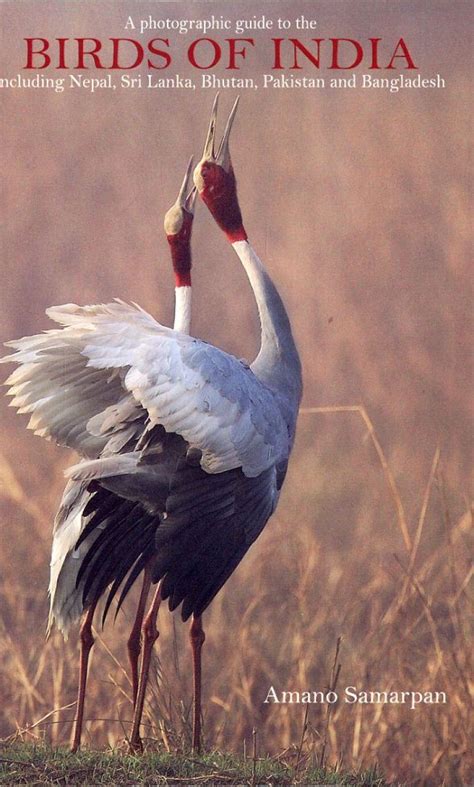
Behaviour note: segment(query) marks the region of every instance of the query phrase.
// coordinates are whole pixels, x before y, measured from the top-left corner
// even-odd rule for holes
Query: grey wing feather
[[[49,634],[54,621],[66,637],[69,628],[80,616],[83,610],[82,593],[77,586],[77,580],[82,561],[101,531],[93,533],[77,548],[77,543],[88,520],[84,516],[84,510],[90,498],[90,494],[87,488],[88,483],[69,481],[65,489],[60,507],[55,519],[49,582],[50,609],[48,627]]]
[[[160,524],[155,537],[156,558],[153,577],[156,582],[163,577],[162,596],[169,599],[169,605],[172,610],[182,604],[181,616],[185,621],[191,614],[200,615],[226,581],[265,526],[275,507],[277,498],[275,469],[271,467],[257,477],[247,478],[239,468],[211,477],[199,467],[191,466],[183,459],[172,482],[167,503],[167,516]]]
[[[144,449],[122,453],[117,455],[101,457],[95,460],[85,460],[67,469],[66,476],[76,481],[85,482],[98,481],[102,487],[116,493],[119,497],[141,503],[148,512],[157,514],[164,511],[169,490],[170,479],[174,474],[179,458],[186,453],[186,443],[180,436],[166,433],[161,429],[154,440],[151,435],[147,442],[143,433],[141,442]]]

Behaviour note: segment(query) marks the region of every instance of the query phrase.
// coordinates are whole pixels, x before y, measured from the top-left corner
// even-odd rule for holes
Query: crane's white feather
[[[272,391],[234,357],[206,343],[162,326],[139,307],[118,301],[112,304],[82,307],[71,304],[47,309],[48,316],[65,327],[10,343],[18,352],[1,360],[14,360],[22,366],[8,380],[13,405],[31,414],[29,427],[93,459],[107,451],[109,440],[124,444],[133,432],[134,424],[145,412],[152,424],[160,424],[169,432],[175,432],[202,452],[201,467],[213,475],[239,466],[248,477],[256,476],[289,454],[288,429]]]

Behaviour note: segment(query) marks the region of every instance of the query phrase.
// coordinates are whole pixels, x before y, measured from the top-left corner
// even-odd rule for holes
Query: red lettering
[[[24,39],[27,48],[25,69],[44,69],[50,67],[58,69],[92,69],[131,70],[139,67],[145,59],[145,51],[149,55],[146,61],[147,68],[159,70],[168,68],[172,61],[169,38],[154,38],[145,44],[131,38],[110,38],[104,41],[94,38],[58,38],[50,40],[39,37]],[[310,65],[317,69],[349,70],[358,67],[365,59],[366,67],[373,70],[403,68],[414,70],[418,69],[403,38],[399,38],[387,66],[380,65],[382,38],[375,37],[363,42],[349,38],[311,39],[306,44],[296,38],[272,38],[273,50],[273,70],[300,70]],[[202,70],[212,69],[222,61],[223,45],[211,38],[200,38],[191,42],[187,50],[187,58],[192,67]],[[255,47],[255,38],[225,38],[228,51],[226,70],[238,70],[241,66],[241,60],[247,60],[249,46]]]
[[[226,70],[234,69],[238,69],[240,67],[236,63],[236,57],[239,56],[245,59],[247,51],[245,47],[241,49],[236,49],[236,42],[243,42],[248,43],[254,46],[254,40],[250,38],[231,38],[226,40],[229,44],[229,64],[226,68]]]
[[[332,43],[332,62],[330,68],[337,70],[348,69],[354,68],[360,64],[363,58],[363,51],[362,47],[358,41],[352,39],[340,38],[329,39]],[[339,48],[340,42],[346,42],[353,45],[356,51],[355,58],[353,62],[347,65],[341,65],[339,62]]]
[[[300,69],[303,67],[298,63],[297,54],[298,51],[302,52],[307,59],[317,68],[319,68],[320,60],[320,46],[322,39],[312,39],[317,45],[317,54],[313,55],[308,48],[301,43],[298,39],[294,39],[290,38],[289,40],[293,43],[294,60],[292,69]]]
[[[57,69],[68,69],[66,62],[66,44],[69,39],[65,38],[59,38],[55,39],[58,43],[58,62]]]
[[[152,54],[156,55],[161,58],[163,58],[164,62],[162,65],[157,65],[153,63],[149,58],[147,61],[148,67],[158,70],[167,68],[170,64],[172,59],[169,53],[161,50],[154,47],[154,42],[159,42],[164,44],[169,48],[169,39],[156,38],[148,42],[148,49]]]
[[[217,42],[209,38],[202,38],[194,41],[188,48],[188,58],[190,63],[195,67],[201,69],[208,69],[214,67],[219,61],[221,57],[221,48]],[[214,55],[212,61],[206,65],[200,65],[197,61],[195,53],[197,47],[203,42],[207,42],[211,44],[213,49]]]
[[[289,39],[272,39],[274,46],[274,59],[272,69],[280,69],[284,68],[281,61],[281,43],[287,40],[291,42],[293,46],[293,65],[288,67],[292,69],[300,69],[304,68],[298,63],[298,51],[302,53],[316,68],[319,68],[320,58],[320,44],[325,39],[312,39],[317,45],[317,52],[315,55],[297,39],[291,38]]]
[[[100,69],[104,68],[97,54],[102,48],[102,44],[100,40],[93,38],[77,38],[73,39],[78,42],[78,56],[76,69],[88,69],[88,67],[85,63],[85,57],[91,57],[95,68]],[[90,51],[85,50],[87,43],[91,43],[94,45]]]
[[[370,38],[369,40],[371,43],[371,52],[372,56],[371,65],[368,67],[371,69],[379,69],[380,67],[378,61],[378,42],[382,40],[379,38]]]
[[[109,39],[113,42],[113,57],[111,69],[134,69],[142,63],[144,55],[144,51],[142,46],[139,42],[132,39],[124,38],[113,38]],[[123,50],[122,42],[128,42],[135,47],[135,60],[133,63],[129,63],[125,65],[121,65],[119,62],[119,55],[122,48]]]
[[[283,69],[283,66],[281,62],[281,44],[285,39],[280,38],[276,39],[271,39],[273,43],[274,47],[274,59],[272,69]]]
[[[25,38],[27,46],[27,61],[24,68],[28,69],[32,69],[36,68],[40,69],[48,67],[51,62],[51,58],[46,52],[49,48],[49,40],[42,38]],[[38,66],[33,65],[33,58],[38,55],[43,57],[43,64]],[[42,48],[38,50],[33,50],[34,42],[41,42]]]
[[[413,60],[407,46],[406,45],[403,38],[400,38],[395,49],[391,59],[386,69],[393,69],[397,66],[393,65],[395,58],[403,58],[407,61],[406,69],[418,69]],[[402,49],[402,54],[398,54],[398,49]]]

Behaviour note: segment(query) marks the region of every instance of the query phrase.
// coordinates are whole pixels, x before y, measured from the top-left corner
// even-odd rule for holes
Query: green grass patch
[[[255,763],[250,759],[244,760],[233,755],[214,752],[199,756],[158,753],[147,753],[141,756],[120,753],[85,750],[75,754],[61,748],[55,749],[42,745],[17,743],[0,746],[0,785],[74,785],[172,785],[176,784],[221,785],[280,785],[299,784],[322,785],[352,785],[356,787],[388,787],[387,782],[374,771],[355,774],[343,774],[334,770],[307,767],[302,762],[297,771],[291,766],[274,758],[258,758]]]

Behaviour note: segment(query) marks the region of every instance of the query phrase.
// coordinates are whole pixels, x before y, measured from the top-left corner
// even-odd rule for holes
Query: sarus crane
[[[193,709],[193,749],[200,749],[201,648],[204,640],[201,616],[268,522],[277,505],[293,444],[302,389],[301,365],[285,307],[274,283],[248,240],[239,205],[229,143],[237,102],[229,116],[221,142],[216,150],[217,97],[215,98],[203,155],[194,172],[194,186],[242,263],[255,297],[261,325],[261,346],[256,358],[250,366],[222,350],[187,334],[186,324],[167,329],[137,305],[120,302],[83,307],[72,304],[49,308],[46,314],[62,327],[8,343],[16,352],[0,360],[17,362],[20,366],[7,380],[14,407],[31,414],[28,426],[38,434],[77,451],[83,459],[67,471],[70,477],[56,522],[57,545],[67,557],[56,569],[53,547],[51,587],[52,618],[64,633],[83,614],[81,630],[81,675],[75,741],[79,745],[92,621],[98,600],[108,591],[104,614],[121,586],[119,605],[141,573],[144,577],[136,621],[129,643],[133,673],[138,657],[137,636],[141,626],[143,648],[140,675],[134,678],[135,713],[131,739],[132,748],[140,748],[139,730],[152,647],[157,637],[156,618],[161,601],[167,600],[171,612],[181,606],[182,621],[192,618],[194,698]],[[182,212],[172,233],[177,275],[188,276],[179,263],[188,253],[193,212]],[[150,608],[141,625],[150,583],[158,585]]]
[[[105,486],[113,481],[104,482],[101,497],[93,486],[82,478],[72,480],[66,488],[54,526],[50,582],[50,611],[48,631],[55,621],[66,634],[71,623],[84,613],[80,633],[81,649],[77,709],[71,747],[75,752],[80,746],[83,719],[89,655],[94,642],[92,623],[96,606],[106,589],[110,588],[102,619],[103,623],[113,598],[128,573],[128,578],[122,591],[117,611],[140,572],[143,572],[143,582],[134,623],[127,643],[131,672],[132,693],[135,719],[130,744],[132,751],[141,750],[142,745],[139,733],[139,721],[143,712],[144,696],[153,643],[158,635],[155,627],[149,628],[154,616],[149,617],[143,630],[144,647],[141,688],[139,694],[139,662],[145,607],[151,584],[151,568],[154,528],[143,528],[143,522],[125,518],[126,526],[131,524],[139,538],[125,560],[116,553],[116,546],[120,544],[117,517],[129,513],[120,508],[121,501],[108,489],[108,502],[103,500]],[[165,216],[164,227],[170,248],[175,278],[175,310],[173,330],[189,334],[191,322],[191,235],[197,187],[190,188],[192,161],[191,157],[176,201]],[[112,463],[114,453],[136,447],[147,430],[147,420],[142,418],[134,421],[135,432],[122,448],[115,444],[104,452]],[[108,560],[107,571],[102,571],[102,579],[92,587],[95,570],[89,563],[92,558],[101,561],[107,556]],[[88,477],[84,460],[76,475]],[[130,550],[132,544],[129,538],[125,547]],[[125,404],[134,409],[133,400]],[[99,534],[102,541],[94,543]],[[160,603],[157,593],[155,603]]]

